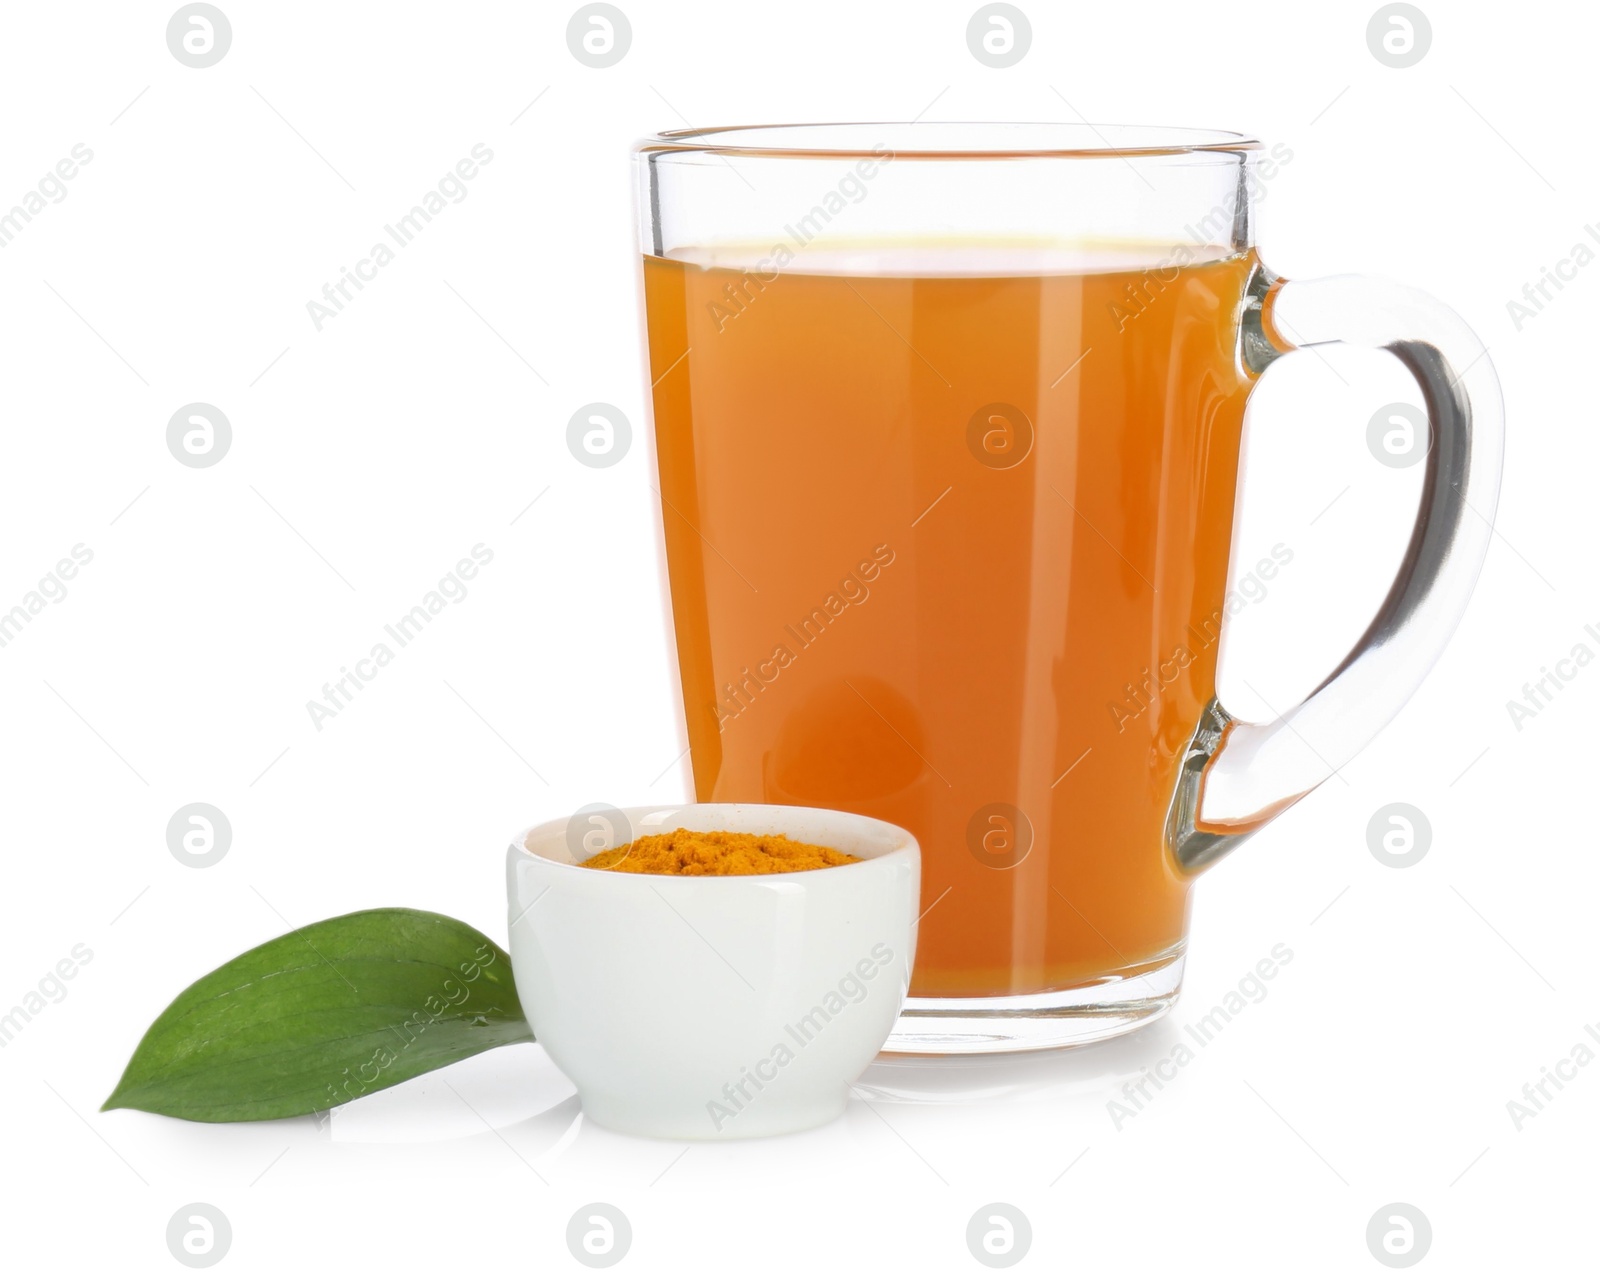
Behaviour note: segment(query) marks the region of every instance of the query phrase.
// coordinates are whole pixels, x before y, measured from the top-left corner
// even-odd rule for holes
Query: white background
[[[1597,268],[1586,269],[1518,332],[1506,306],[1600,219],[1591,125],[1596,15],[1580,6],[1427,3],[1434,44],[1418,66],[1390,70],[1367,51],[1368,4],[1062,6],[1027,0],[1034,45],[1016,68],[989,70],[967,51],[968,3],[624,3],[634,43],[616,67],[590,70],[567,51],[568,5],[342,5],[224,0],[234,43],[220,64],[195,71],[168,53],[165,5],[8,6],[0,58],[0,207],[16,202],[80,142],[94,158],[0,253],[0,610],[17,603],[78,542],[94,559],[0,654],[5,881],[1,1013],[81,942],[93,959],[0,1053],[7,1257],[18,1266],[174,1267],[163,1234],[177,1207],[205,1200],[230,1217],[229,1268],[450,1262],[573,1267],[563,1234],[576,1207],[602,1199],[624,1209],[635,1234],[625,1266],[972,1266],[965,1225],[979,1205],[1006,1200],[1031,1217],[1030,1267],[1376,1268],[1363,1234],[1379,1206],[1404,1200],[1429,1216],[1433,1267],[1555,1267],[1592,1261],[1597,1065],[1517,1129],[1506,1106],[1600,1022],[1594,947],[1593,729],[1600,668],[1586,669],[1519,731],[1505,705],[1600,622],[1592,555]],[[1171,1018],[1137,1036],[1074,1054],[874,1065],[843,1120],[786,1140],[693,1146],[629,1139],[582,1123],[571,1088],[534,1046],[498,1052],[418,1083],[356,1105],[339,1119],[211,1128],[99,1108],[148,1021],[198,974],[294,924],[384,903],[441,909],[504,939],[502,848],[513,830],[591,802],[671,800],[685,794],[661,613],[627,144],[656,128],[805,119],[907,119],[1079,119],[1242,128],[1294,150],[1262,207],[1262,255],[1290,278],[1359,270],[1411,281],[1455,306],[1488,343],[1508,400],[1507,466],[1497,536],[1464,626],[1420,694],[1373,747],[1198,885],[1186,990]],[[1367,417],[1408,390],[1381,356],[1335,353],[1275,367],[1257,400],[1248,537],[1294,545],[1296,562],[1234,634],[1230,701],[1249,714],[1293,698],[1329,668],[1385,590],[1414,501],[1415,475],[1382,468],[1364,450]],[[477,542],[495,557],[451,609],[319,733],[305,707]],[[319,333],[305,306],[480,141],[495,157],[448,210]],[[1117,1126],[1106,1105],[1281,941],[1293,962],[1149,1107]],[[564,445],[567,417],[599,399],[634,421],[637,444],[616,468],[581,468]],[[166,850],[168,817],[197,799],[226,811],[234,842],[215,867],[188,869]],[[234,442],[217,466],[191,470],[166,450],[167,418],[196,400],[226,412]],[[1434,843],[1416,867],[1389,869],[1367,850],[1368,819],[1395,800],[1424,810]]]

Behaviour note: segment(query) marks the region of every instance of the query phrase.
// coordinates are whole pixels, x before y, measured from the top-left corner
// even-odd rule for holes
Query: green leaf
[[[533,1040],[516,993],[508,954],[473,927],[439,914],[395,908],[357,912],[306,926],[250,950],[198,980],[175,999],[148,1029],[104,1109],[131,1108],[203,1122],[268,1120],[317,1112],[499,1046]]]

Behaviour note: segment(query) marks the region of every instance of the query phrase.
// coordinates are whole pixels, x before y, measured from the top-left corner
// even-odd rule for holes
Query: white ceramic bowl
[[[510,948],[518,994],[538,1040],[578,1089],[587,1117],[612,1130],[662,1138],[729,1139],[783,1133],[816,1126],[842,1113],[856,1079],[883,1045],[901,1009],[914,957],[920,866],[919,848],[911,833],[885,822],[836,811],[775,805],[705,804],[662,808],[594,809],[534,827],[516,838],[508,853]],[[787,835],[865,858],[844,866],[760,876],[668,876],[597,871],[575,865],[602,848],[679,827]]]

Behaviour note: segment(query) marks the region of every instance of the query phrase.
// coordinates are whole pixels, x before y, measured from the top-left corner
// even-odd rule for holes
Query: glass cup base
[[[1182,982],[1184,955],[1179,953],[1166,961],[1085,986],[1045,993],[964,998],[909,997],[883,1051],[889,1053],[935,1055],[1006,1053],[1072,1047],[1110,1039],[1147,1025],[1166,1013],[1176,1001]]]

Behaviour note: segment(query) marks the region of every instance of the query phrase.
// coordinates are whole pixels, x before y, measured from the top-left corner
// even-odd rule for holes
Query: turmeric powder
[[[786,873],[854,863],[861,858],[824,846],[795,841],[785,836],[719,831],[700,831],[681,828],[662,834],[642,836],[629,843],[596,854],[579,865],[591,868],[630,873],[721,876]]]

